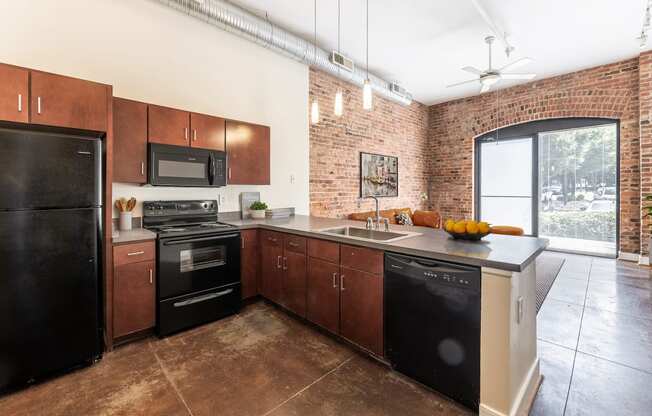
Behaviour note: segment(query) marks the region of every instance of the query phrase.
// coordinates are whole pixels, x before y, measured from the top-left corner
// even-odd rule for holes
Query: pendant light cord
[[[369,0],[367,0],[366,3],[366,77],[368,81],[369,79]]]

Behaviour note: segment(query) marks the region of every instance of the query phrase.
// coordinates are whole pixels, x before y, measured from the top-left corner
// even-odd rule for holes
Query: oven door
[[[156,144],[149,144],[149,184],[159,186],[215,187],[225,186],[226,178],[226,156],[223,152],[179,146]]]
[[[238,232],[224,234],[215,234],[169,238],[164,238],[159,240],[158,294],[159,300],[240,282],[240,236]]]

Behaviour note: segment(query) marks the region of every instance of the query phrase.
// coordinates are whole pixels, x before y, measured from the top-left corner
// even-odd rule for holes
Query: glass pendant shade
[[[343,115],[343,94],[341,90],[338,90],[335,96],[334,111],[335,116],[339,117]]]
[[[363,92],[363,109],[367,110],[371,110],[372,108],[373,93],[370,81],[368,79],[364,81]]]
[[[319,113],[319,105],[317,100],[316,99],[312,102],[311,107],[310,116],[311,124],[315,124],[319,123],[320,114]]]

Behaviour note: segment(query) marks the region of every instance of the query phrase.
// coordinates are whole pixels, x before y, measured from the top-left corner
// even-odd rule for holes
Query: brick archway
[[[615,119],[620,121],[620,240],[621,252],[639,253],[641,224],[640,203],[639,79],[638,58],[622,62],[534,82],[495,92],[432,106],[430,110],[430,143],[433,156],[431,162],[430,204],[432,208],[441,211],[442,215],[456,217],[470,217],[473,213],[473,155],[475,138],[493,130],[539,120],[576,117],[590,117]]]

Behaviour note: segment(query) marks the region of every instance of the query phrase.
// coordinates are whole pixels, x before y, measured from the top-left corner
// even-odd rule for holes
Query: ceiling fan
[[[530,80],[537,76],[533,73],[505,73],[504,71],[524,65],[533,61],[531,58],[524,57],[508,64],[499,69],[492,68],[492,44],[495,40],[495,36],[487,36],[484,41],[488,44],[489,52],[489,68],[483,71],[473,67],[468,66],[461,69],[478,76],[477,78],[449,85],[446,87],[453,87],[474,82],[480,82],[481,86],[480,93],[484,93],[490,90],[493,85],[502,80]]]

